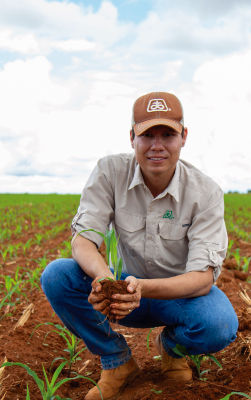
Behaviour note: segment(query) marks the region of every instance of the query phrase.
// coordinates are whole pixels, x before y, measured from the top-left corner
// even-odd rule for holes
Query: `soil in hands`
[[[107,317],[110,321],[114,321],[114,316],[111,314],[110,305],[115,300],[111,297],[115,294],[128,294],[127,288],[128,284],[126,281],[120,280],[114,281],[106,279],[102,281],[99,283],[103,286],[102,287],[101,293],[103,294],[105,298],[108,302],[109,311],[108,312]],[[116,299],[116,303],[120,303],[123,301]]]

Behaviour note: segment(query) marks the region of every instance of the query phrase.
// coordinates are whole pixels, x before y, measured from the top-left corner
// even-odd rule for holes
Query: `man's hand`
[[[95,310],[100,312],[106,316],[109,312],[109,307],[110,303],[101,292],[102,286],[99,281],[105,277],[99,276],[93,280],[92,285],[92,290],[88,298],[88,300],[92,305]]]
[[[127,288],[128,294],[114,294],[112,297],[113,301],[110,306],[110,311],[114,318],[114,319],[118,320],[123,318],[130,313],[136,308],[140,306],[141,294],[141,285],[139,280],[133,276],[128,276],[125,280],[128,284]],[[117,299],[123,302],[116,302]]]

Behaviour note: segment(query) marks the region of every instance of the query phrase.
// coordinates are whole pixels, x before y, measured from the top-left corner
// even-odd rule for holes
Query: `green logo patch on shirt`
[[[173,212],[172,210],[168,210],[164,213],[163,218],[171,219],[174,219]]]

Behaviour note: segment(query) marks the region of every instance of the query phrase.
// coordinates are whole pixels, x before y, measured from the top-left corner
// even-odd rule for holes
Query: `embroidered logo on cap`
[[[164,99],[151,99],[148,104],[147,108],[147,112],[163,111],[168,112],[166,111],[171,111],[171,108],[168,108]]]

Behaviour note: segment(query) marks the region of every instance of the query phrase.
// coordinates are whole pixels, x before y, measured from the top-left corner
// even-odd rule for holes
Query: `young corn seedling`
[[[118,243],[118,239],[116,237],[115,231],[114,229],[108,230],[107,229],[105,234],[104,234],[100,232],[93,229],[86,229],[78,233],[78,235],[82,233],[83,232],[91,231],[96,233],[100,235],[103,239],[105,244],[106,250],[106,258],[108,265],[109,268],[113,274],[114,278],[115,281],[120,280],[122,272],[122,260],[120,257],[118,260],[117,247]],[[110,279],[112,278],[108,278],[106,279]]]
[[[11,292],[12,288],[15,286],[16,288],[15,293],[16,293],[20,296],[25,296],[25,295],[21,290],[21,283],[23,283],[22,279],[23,277],[23,275],[20,276],[19,273],[20,267],[17,267],[14,278],[8,275],[4,275],[0,276],[4,279],[4,289],[7,294]]]
[[[52,361],[51,368],[56,361],[61,360],[65,361],[69,367],[68,376],[69,377],[71,373],[72,367],[72,365],[78,360],[82,360],[79,356],[82,352],[86,350],[86,346],[78,351],[77,350],[78,345],[80,344],[81,340],[76,338],[76,336],[67,329],[67,328],[60,325],[49,322],[45,322],[47,323],[42,323],[36,326],[33,331],[31,335],[31,336],[34,334],[35,330],[39,328],[40,326],[45,325],[54,327],[54,329],[53,329],[47,333],[46,334],[44,340],[44,344],[47,337],[50,333],[55,333],[61,337],[62,337],[65,342],[67,346],[67,348],[63,350],[68,353],[68,357],[57,357]]]
[[[27,242],[22,245],[23,253],[23,255],[26,255],[27,249],[28,251],[31,246],[32,244],[32,239],[30,238]]]
[[[5,306],[9,305],[13,305],[16,303],[11,302],[11,298],[12,296],[18,288],[20,283],[17,283],[7,294],[0,302],[0,310]],[[0,320],[4,318],[5,314],[4,314],[0,316]]]
[[[44,257],[39,258],[36,260],[35,260],[38,265],[39,263],[40,269],[44,270],[47,265],[48,265],[49,261],[46,257],[46,255],[42,256]]]
[[[176,344],[176,345],[172,350],[178,355],[182,357],[188,356],[194,364],[196,367],[197,372],[199,379],[204,380],[201,375],[203,375],[209,371],[209,370],[210,369],[201,371],[201,366],[202,362],[208,360],[206,359],[210,359],[216,363],[220,369],[222,369],[222,365],[220,363],[213,355],[209,354],[192,355],[187,353],[186,349],[183,345]]]
[[[245,256],[243,257],[242,258],[242,263],[241,267],[243,271],[247,273],[249,268],[249,264],[251,259],[251,257],[247,257]]]
[[[3,264],[5,264],[7,258],[8,252],[9,251],[8,247],[3,250],[0,250],[1,256],[2,256]]]
[[[234,243],[234,240],[231,239],[229,242],[227,252],[227,258],[229,258],[230,257],[232,253],[231,252],[232,247]]]
[[[68,400],[66,399],[61,399],[58,395],[54,396],[57,390],[65,383],[74,380],[82,378],[87,380],[91,382],[98,387],[100,394],[101,399],[103,400],[102,394],[98,386],[95,381],[88,377],[82,375],[78,375],[74,377],[61,379],[62,380],[58,381],[57,380],[59,376],[67,362],[65,361],[60,364],[55,371],[50,382],[46,373],[44,366],[42,366],[43,369],[44,381],[38,377],[38,375],[30,368],[25,364],[18,362],[7,362],[3,363],[1,367],[14,366],[19,366],[25,369],[29,375],[33,378],[39,389],[42,396],[42,400],[57,400],[55,399]],[[30,400],[29,389],[27,391],[26,400]]]
[[[43,235],[38,233],[36,233],[35,236],[35,241],[37,245],[40,245],[42,241],[43,237]]]
[[[236,262],[238,269],[240,269],[241,263],[240,249],[238,248],[233,252],[233,256]]]
[[[101,291],[104,297],[108,301],[106,309],[106,318],[111,321],[115,321],[111,305],[113,301],[113,294],[128,294],[127,287],[128,283],[124,280],[120,280],[122,273],[122,259],[118,257],[117,250],[118,240],[116,237],[115,230],[106,230],[105,234],[104,234],[93,229],[88,229],[86,230],[82,230],[79,234],[83,232],[91,231],[96,233],[100,235],[103,239],[105,244],[106,250],[106,261],[110,270],[113,274],[113,278],[106,276],[99,279],[101,286]],[[122,300],[117,299],[117,302],[122,302]]]
[[[42,268],[38,267],[37,268],[31,271],[27,271],[26,273],[27,279],[28,277],[28,282],[26,283],[29,283],[32,290],[35,287],[40,290],[41,290],[41,288],[39,284],[41,273],[41,269]]]
[[[68,258],[71,257],[72,252],[71,247],[71,243],[67,241],[64,241],[63,243],[65,247],[61,249],[60,250],[60,257],[64,258]]]

